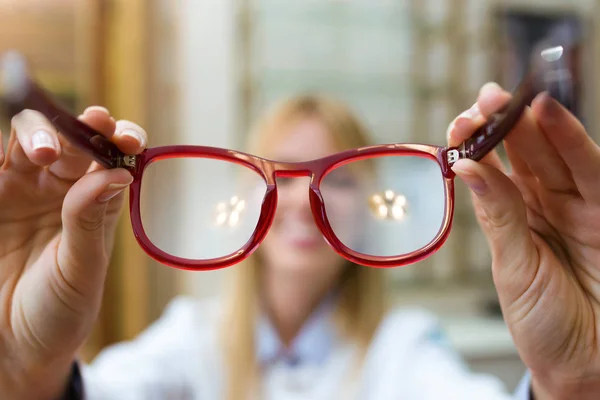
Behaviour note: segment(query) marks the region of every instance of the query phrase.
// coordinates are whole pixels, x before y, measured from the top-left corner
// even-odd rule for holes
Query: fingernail
[[[461,177],[472,191],[478,195],[484,195],[487,191],[488,187],[484,180],[477,176],[468,174]]]
[[[85,114],[89,112],[96,111],[102,112],[108,114],[110,114],[109,110],[107,108],[100,106],[89,106],[91,107],[87,107],[84,111],[84,115]]]
[[[457,125],[464,124],[465,120],[469,120],[469,123],[478,126],[484,123],[485,119],[481,113],[479,106],[476,102],[470,109],[464,111],[451,122],[447,129],[446,134],[447,140],[451,141],[457,129]]]
[[[140,143],[141,146],[144,147],[146,146],[145,140],[142,134],[134,130],[130,129],[125,129],[119,134],[123,136],[128,136],[133,138]]]
[[[97,196],[96,200],[99,202],[104,203],[102,202],[107,202],[115,197],[124,191],[129,185],[130,184],[110,184],[104,192]]]
[[[482,195],[486,193],[488,189],[488,187],[486,183],[482,177],[476,175],[471,173],[465,172],[461,170],[453,168],[457,174],[474,193],[478,195]]]
[[[34,150],[44,148],[48,148],[56,150],[56,145],[52,137],[48,132],[41,130],[36,131],[32,137],[32,146]]]
[[[484,91],[493,89],[494,90],[503,90],[501,86],[498,83],[494,82],[487,82],[482,86],[481,91],[482,92]]]
[[[558,117],[562,111],[560,103],[555,100],[549,93],[545,92],[539,96],[535,99],[542,111],[542,117],[540,120],[541,123],[548,125],[554,124],[558,119]]]
[[[450,142],[453,136],[455,130],[456,124],[456,119],[454,119],[449,125],[446,132],[446,137],[448,142]]]
[[[477,123],[483,121],[484,119],[482,114],[481,113],[478,103],[476,102],[471,108],[467,110],[460,114],[458,118],[466,118],[472,120]]]

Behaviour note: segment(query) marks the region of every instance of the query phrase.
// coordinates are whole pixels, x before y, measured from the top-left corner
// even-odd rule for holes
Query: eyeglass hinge
[[[459,160],[460,156],[460,152],[456,149],[452,149],[447,152],[447,160],[450,165],[454,164],[455,162]]]
[[[119,158],[118,167],[125,167],[134,168],[136,165],[136,156],[132,155],[124,155],[123,157]]]

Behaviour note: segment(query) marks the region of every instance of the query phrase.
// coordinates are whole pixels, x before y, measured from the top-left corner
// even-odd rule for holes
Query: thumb
[[[86,294],[93,294],[102,288],[110,256],[105,237],[106,232],[116,228],[116,218],[106,219],[106,211],[111,200],[123,192],[133,180],[131,175],[126,169],[113,169],[111,170],[99,170],[88,173],[78,180],[71,188],[65,197],[62,210],[63,231],[58,249],[57,259],[59,268],[65,280],[72,286],[79,291]]]
[[[507,290],[513,300],[525,291],[536,274],[539,258],[536,246],[528,223],[526,207],[520,191],[508,176],[493,166],[467,159],[458,160],[451,168],[472,191],[477,219],[487,239],[492,255],[494,280],[501,291]]]

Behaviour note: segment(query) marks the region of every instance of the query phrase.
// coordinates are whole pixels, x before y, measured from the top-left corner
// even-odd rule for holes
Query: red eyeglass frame
[[[309,199],[316,224],[330,246],[341,256],[354,263],[372,267],[394,267],[411,264],[427,257],[441,248],[450,233],[454,212],[454,174],[451,167],[459,158],[468,158],[478,161],[499,144],[515,125],[525,109],[540,92],[547,91],[560,100],[561,93],[554,85],[560,85],[566,82],[548,80],[549,75],[566,77],[556,72],[572,71],[577,42],[568,42],[561,38],[559,45],[556,40],[544,47],[547,56],[549,50],[560,51],[560,57],[542,57],[543,51],[534,52],[532,67],[514,93],[509,104],[489,117],[487,121],[473,136],[457,147],[447,147],[425,144],[384,144],[345,151],[312,161],[292,163],[269,160],[242,152],[215,147],[179,145],[148,148],[138,155],[126,155],[104,136],[79,120],[52,100],[48,93],[29,76],[24,59],[18,54],[11,54],[4,58],[3,71],[10,81],[11,90],[5,96],[4,103],[12,115],[26,109],[37,110],[47,117],[60,133],[106,168],[126,168],[132,173],[134,180],[130,188],[130,214],[134,234],[139,244],[149,256],[161,263],[175,268],[187,270],[212,270],[224,268],[240,262],[254,252],[265,237],[273,221],[277,202],[276,177],[289,177],[310,176]],[[144,171],[152,162],[175,157],[202,157],[232,162],[253,170],[263,178],[267,186],[258,224],[251,238],[241,249],[224,257],[206,260],[195,260],[176,257],[161,250],[153,244],[144,231],[140,210],[141,183]],[[445,182],[445,213],[442,226],[432,242],[418,250],[407,254],[391,257],[375,257],[353,251],[343,244],[333,232],[327,219],[325,207],[319,188],[322,178],[331,170],[349,162],[380,156],[415,156],[428,158],[438,162]]]
[[[445,159],[447,149],[439,146],[418,144],[388,144],[349,150],[310,161],[289,163],[270,160],[242,152],[220,148],[201,146],[165,146],[147,149],[136,158],[136,167],[132,170],[134,178],[130,193],[130,210],[133,230],[142,248],[157,261],[180,269],[205,270],[224,268],[240,262],[256,250],[268,232],[274,219],[277,202],[277,177],[311,177],[309,188],[309,200],[315,223],[330,246],[341,256],[354,263],[374,267],[389,267],[408,264],[418,261],[440,248],[450,232],[454,206],[453,202],[454,194],[453,173]],[[250,169],[260,175],[266,184],[266,189],[257,226],[250,239],[241,249],[224,257],[207,260],[191,260],[173,256],[161,250],[153,244],[144,231],[140,213],[141,183],[144,169],[153,162],[176,157],[199,157],[231,162]],[[443,224],[435,238],[430,244],[414,252],[394,257],[381,257],[371,256],[356,252],[343,244],[334,233],[328,222],[325,205],[319,188],[322,180],[328,172],[345,164],[369,158],[383,156],[415,156],[429,158],[441,165],[445,184],[445,214]]]

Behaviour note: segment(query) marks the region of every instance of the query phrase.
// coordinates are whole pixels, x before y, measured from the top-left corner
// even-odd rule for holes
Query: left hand
[[[581,123],[566,109],[545,93],[537,98],[505,140],[505,147],[512,169],[511,173],[506,172],[497,154],[492,152],[481,162],[460,159],[452,168],[472,190],[475,213],[491,248],[493,277],[505,319],[521,358],[531,372],[535,399],[600,399],[600,147],[589,137]],[[473,134],[489,115],[500,108],[510,99],[510,95],[495,84],[488,84],[482,88],[475,108],[455,119],[448,132],[449,144],[454,147]]]

